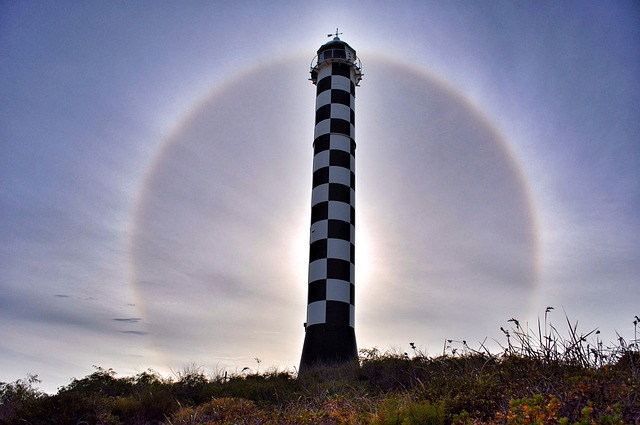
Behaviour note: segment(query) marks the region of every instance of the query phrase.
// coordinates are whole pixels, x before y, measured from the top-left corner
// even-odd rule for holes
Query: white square
[[[341,259],[346,261],[350,261],[351,253],[351,244],[347,241],[340,239],[329,238],[327,244],[327,258]]]
[[[328,201],[328,191],[329,185],[327,184],[323,184],[313,188],[312,193],[312,201],[311,205],[313,206],[320,202],[327,201]]]
[[[351,213],[351,209],[350,205],[343,202],[337,201],[328,201],[328,219],[334,219],[341,220],[346,222],[350,222]]]
[[[330,90],[326,90],[316,96],[316,110],[325,105],[331,103],[331,92]]]
[[[330,135],[330,149],[341,150],[346,152],[350,152],[351,148],[351,142],[349,138],[343,135]]]
[[[325,66],[320,68],[318,73],[317,80],[318,81],[319,81],[325,77],[328,76],[330,76],[332,72],[332,67],[330,66]]]
[[[350,109],[348,106],[340,104],[332,104],[330,117],[332,118],[336,118],[341,119],[346,121],[350,121]]]
[[[338,183],[346,186],[350,186],[351,180],[351,173],[349,169],[343,167],[337,166],[331,166],[329,170],[329,183]]]
[[[312,282],[317,280],[326,279],[327,277],[327,259],[319,259],[314,261],[309,264],[309,277],[308,282]]]
[[[343,90],[350,93],[350,84],[351,82],[349,78],[339,75],[334,75],[333,74],[332,79],[331,89],[338,89]]]
[[[309,326],[317,324],[321,324],[326,322],[326,301],[318,301],[312,303],[308,305],[307,314],[307,326]]]
[[[329,166],[329,150],[325,150],[316,154],[313,159],[313,170],[314,172],[319,169],[325,167]]]
[[[328,220],[323,220],[316,222],[311,225],[310,234],[310,242],[315,242],[316,240],[325,239],[328,237]]]
[[[342,280],[332,279],[328,279],[326,283],[326,294],[327,300],[338,301],[350,303],[350,283]]]
[[[330,119],[325,119],[317,124],[315,127],[314,135],[314,139],[322,135],[331,133],[330,132]]]

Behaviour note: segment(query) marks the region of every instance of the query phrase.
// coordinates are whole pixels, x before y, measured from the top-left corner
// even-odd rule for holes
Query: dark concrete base
[[[304,372],[304,368],[322,364],[333,364],[342,363],[356,359],[358,354],[354,328],[347,325],[320,324],[307,327],[300,366],[300,372]]]

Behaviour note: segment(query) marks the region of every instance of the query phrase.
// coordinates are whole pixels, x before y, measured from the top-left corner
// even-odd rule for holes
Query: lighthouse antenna
[[[335,34],[333,33],[327,34],[327,37],[330,37],[335,36],[335,38],[338,38],[338,36],[343,34],[343,33],[338,31],[338,27],[337,26]]]

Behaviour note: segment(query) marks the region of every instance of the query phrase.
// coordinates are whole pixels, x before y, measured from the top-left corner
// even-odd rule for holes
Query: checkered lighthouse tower
[[[337,29],[335,37],[319,48],[311,66],[311,80],[316,86],[316,110],[315,119],[309,266],[307,318],[305,325],[305,337],[300,366],[301,370],[315,364],[344,362],[358,357],[354,326],[355,207],[355,89],[362,77],[361,64],[354,49],[339,38]]]

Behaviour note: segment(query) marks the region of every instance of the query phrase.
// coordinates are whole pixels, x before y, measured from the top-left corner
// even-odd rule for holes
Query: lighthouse
[[[357,349],[355,331],[355,166],[355,90],[362,77],[361,64],[354,49],[338,37],[340,33],[336,30],[332,40],[321,46],[311,64],[311,80],[316,87],[315,122],[313,149],[313,166],[307,310],[305,326],[305,336],[300,367],[301,371],[312,365],[341,363],[357,358]]]

